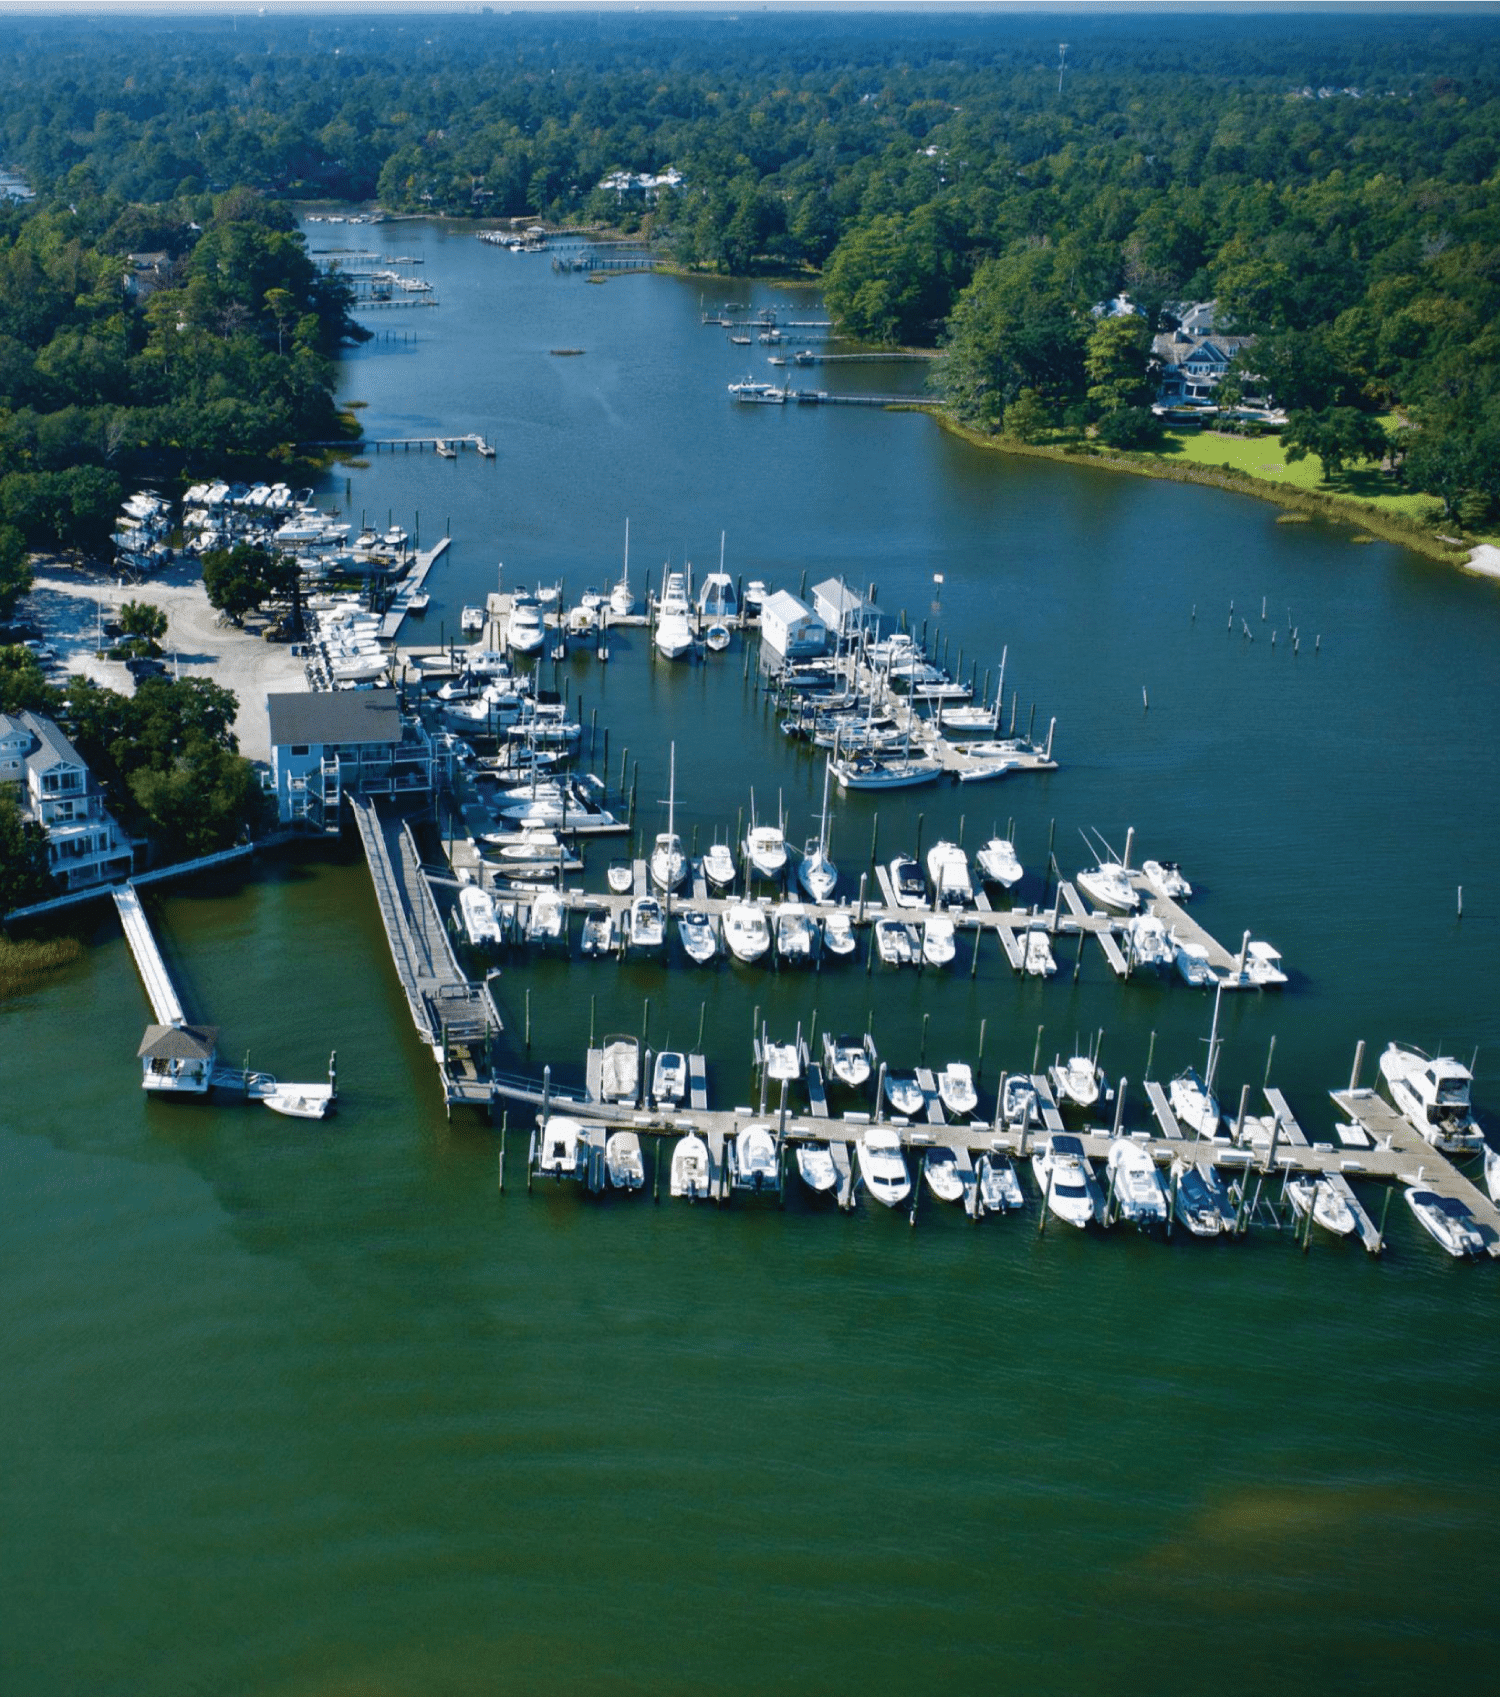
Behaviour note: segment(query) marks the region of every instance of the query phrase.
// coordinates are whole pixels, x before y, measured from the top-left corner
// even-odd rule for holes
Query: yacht
[[[752,823],[743,846],[746,859],[751,870],[760,877],[779,882],[784,874],[787,864],[787,854],[784,833],[780,825],[759,825]]]
[[[1485,1239],[1466,1204],[1456,1197],[1443,1196],[1425,1188],[1410,1188],[1405,1193],[1406,1203],[1419,1224],[1454,1258],[1472,1257],[1484,1253],[1486,1246]]]
[[[601,1054],[599,1093],[601,1101],[612,1103],[636,1104],[640,1089],[640,1043],[634,1036],[606,1036]]]
[[[690,616],[691,610],[684,575],[679,572],[664,570],[664,585],[657,608],[654,641],[656,651],[666,659],[675,660],[692,651],[693,635]]]
[[[1500,1153],[1487,1145],[1484,1151],[1484,1173],[1486,1188],[1491,1201],[1500,1204]]]
[[[644,1189],[645,1173],[639,1137],[634,1131],[622,1130],[610,1133],[605,1146],[605,1165],[610,1184],[615,1189],[630,1191]]]
[[[1229,1236],[1234,1231],[1235,1211],[1227,1190],[1209,1161],[1192,1162],[1186,1155],[1178,1155],[1171,1168],[1175,1216],[1195,1237]]]
[[[1313,1221],[1335,1236],[1348,1236],[1356,1230],[1357,1219],[1345,1196],[1329,1182],[1319,1176],[1303,1176],[1287,1180],[1285,1196],[1298,1216],[1305,1219],[1311,1209]]]
[[[1155,1163],[1147,1149],[1129,1137],[1120,1136],[1112,1139],[1107,1160],[1115,1215],[1139,1226],[1165,1224],[1168,1218],[1168,1199]]]
[[[744,594],[745,615],[758,617],[764,604],[770,593],[764,580],[753,579],[746,586]]]
[[[956,932],[953,920],[939,916],[934,916],[927,919],[922,927],[922,954],[927,966],[940,967],[950,964],[956,956]]]
[[[688,866],[680,838],[675,831],[675,741],[670,746],[669,767],[668,827],[666,832],[657,834],[649,862],[649,869],[652,881],[657,889],[669,893],[679,887],[687,876]]]
[[[825,776],[821,822],[818,837],[808,842],[798,868],[798,879],[811,901],[822,904],[831,900],[837,884],[837,869],[828,857],[828,832],[829,822],[828,805],[831,776],[830,764],[825,761]]]
[[[871,1046],[868,1037],[858,1039],[851,1035],[841,1035],[835,1039],[825,1033],[824,1040],[825,1063],[832,1077],[847,1088],[856,1090],[862,1088],[869,1080],[871,1069],[870,1052]]]
[[[887,1072],[884,1082],[884,1093],[894,1112],[909,1119],[922,1115],[926,1105],[926,1096],[914,1075]]]
[[[1154,914],[1141,913],[1124,922],[1121,934],[1124,952],[1130,971],[1141,968],[1165,971],[1172,969],[1177,959],[1177,947],[1162,920]]]
[[[1038,1143],[1033,1158],[1033,1170],[1046,1207],[1061,1220],[1080,1228],[1086,1227],[1095,1217],[1091,1171],[1080,1140],[1076,1135],[1059,1133]]]
[[[779,1189],[779,1172],[778,1153],[774,1129],[771,1125],[761,1123],[747,1126],[734,1137],[733,1180],[736,1187],[755,1191]]]
[[[631,617],[636,611],[636,600],[629,584],[629,521],[627,517],[625,532],[624,564],[620,580],[612,586],[609,596],[609,608],[612,615],[617,618]]]
[[[898,907],[910,909],[924,908],[928,905],[926,886],[920,865],[916,860],[906,856],[896,856],[887,867],[893,897]]]
[[[705,965],[711,962],[717,954],[718,942],[711,918],[699,909],[683,908],[678,917],[679,934],[684,951],[694,964]]]
[[[651,1093],[653,1099],[658,1106],[675,1106],[686,1098],[688,1084],[686,1059],[681,1052],[663,1050],[656,1058],[653,1070]]]
[[[1444,1152],[1466,1153],[1478,1151],[1484,1144],[1482,1132],[1472,1113],[1470,1098],[1472,1072],[1452,1057],[1430,1057],[1418,1049],[1390,1042],[1380,1058],[1380,1072],[1394,1105],[1426,1140]]]
[[[544,646],[545,634],[541,608],[534,598],[524,592],[517,592],[513,599],[507,623],[506,642],[508,648],[519,655],[535,654]]]
[[[1030,976],[1051,977],[1057,973],[1057,965],[1052,953],[1049,936],[1045,925],[1038,923],[1027,927],[1022,936],[1022,958],[1024,970]]]
[[[730,907],[723,916],[724,942],[736,960],[748,963],[758,960],[766,954],[771,944],[770,932],[764,909],[755,903],[739,902]]]
[[[654,897],[644,896],[633,899],[627,911],[625,922],[625,933],[629,949],[634,953],[659,952],[665,945],[665,922],[660,904]]]
[[[980,1157],[976,1170],[976,1175],[980,1204],[983,1210],[991,1212],[1018,1211],[1024,1207],[1024,1194],[1013,1164],[1007,1155],[995,1152]]]
[[[615,921],[613,911],[606,907],[587,914],[583,925],[580,946],[582,955],[586,957],[600,957],[613,953],[617,942]]]
[[[540,890],[533,899],[527,929],[527,941],[542,948],[567,943],[568,910],[562,898],[555,890]]]
[[[798,1143],[796,1154],[798,1170],[801,1177],[811,1190],[819,1193],[833,1190],[838,1182],[838,1175],[828,1143],[816,1140],[808,1140]]]
[[[816,920],[798,899],[789,899],[777,908],[775,918],[775,941],[778,955],[790,964],[807,964],[816,959],[818,952],[819,932]]]
[[[1139,908],[1141,897],[1131,883],[1126,869],[1116,861],[1104,859],[1096,867],[1079,871],[1075,877],[1076,886],[1097,906],[1133,913]]]
[[[588,1149],[582,1135],[583,1129],[576,1119],[552,1115],[542,1124],[537,1159],[537,1169],[539,1173],[557,1178],[580,1179],[585,1175],[588,1159]]]
[[[1054,1088],[1060,1105],[1070,1104],[1084,1110],[1090,1109],[1098,1103],[1101,1091],[1102,1077],[1095,1058],[1089,1055],[1074,1055],[1065,1064],[1058,1058],[1047,1071]]]
[[[689,1133],[678,1141],[672,1155],[670,1174],[670,1189],[673,1197],[686,1197],[690,1200],[705,1198],[710,1194],[711,1174],[709,1151],[703,1139],[696,1133]]]
[[[965,1189],[961,1171],[953,1148],[938,1146],[927,1151],[924,1157],[922,1171],[929,1188],[938,1200],[949,1202],[963,1202]]]
[[[1004,1124],[1017,1130],[1041,1124],[1040,1102],[1037,1090],[1028,1077],[1017,1074],[1006,1077],[1001,1096],[1001,1113]]]
[[[736,868],[732,852],[727,844],[714,842],[702,857],[702,870],[705,879],[712,890],[724,890],[734,883],[736,875]]]
[[[461,915],[469,941],[476,947],[498,946],[503,940],[496,918],[493,898],[488,892],[473,884],[465,884],[459,892],[459,905]]]
[[[973,904],[973,891],[967,857],[962,848],[951,842],[939,841],[928,851],[927,868],[937,902],[944,907],[964,907]]]
[[[856,1144],[856,1155],[862,1180],[872,1195],[886,1206],[893,1207],[904,1201],[910,1194],[910,1180],[898,1132],[887,1128],[872,1126]]]
[[[1184,900],[1192,896],[1192,888],[1175,862],[1165,862],[1149,859],[1143,863],[1141,871],[1149,887],[1159,896],[1176,901]]]
[[[1023,869],[1015,853],[1014,847],[1007,839],[996,837],[989,840],[975,855],[976,865],[984,878],[1008,890],[1018,882],[1023,875]]]
[[[911,928],[902,921],[883,917],[873,923],[875,945],[883,964],[898,967],[916,964],[920,956],[920,947]]]
[[[937,1086],[940,1100],[944,1109],[956,1118],[967,1118],[977,1110],[978,1096],[970,1066],[961,1062],[950,1062],[937,1074]]]
[[[847,912],[839,911],[827,915],[823,922],[824,945],[828,953],[837,956],[846,956],[855,952],[856,944],[852,919]]]

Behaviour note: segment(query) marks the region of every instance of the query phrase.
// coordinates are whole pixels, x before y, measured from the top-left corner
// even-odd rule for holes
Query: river
[[[125,945],[106,910],[84,961],[1,1012],[4,1325],[4,1689],[21,1694],[630,1692],[1159,1688],[1229,1658],[1237,1686],[1412,1691],[1493,1662],[1496,1525],[1494,1269],[1449,1264],[1396,1206],[1383,1259],[1317,1238],[1306,1257],[1270,1230],[1226,1246],[1037,1231],[1036,1213],[976,1225],[927,1201],[915,1230],[884,1210],[612,1204],[523,1188],[518,1157],[499,1196],[494,1131],[473,1116],[448,1119],[388,963],[364,865],[348,846],[157,894],[149,906],[191,1012],[221,1025],[228,1056],[311,1078],[338,1047],[342,1112],[318,1130],[248,1111],[146,1102],[132,1057],[148,1012]],[[1477,1105],[1495,1117],[1496,997],[1500,591],[1419,558],[1243,497],[980,451],[917,415],[851,408],[735,408],[724,385],[764,359],[698,322],[727,288],[639,275],[594,286],[432,224],[310,228],[311,242],[422,256],[440,306],[369,315],[381,337],[347,356],[342,383],[372,437],[482,431],[497,459],[385,453],[328,481],[330,500],[455,539],[431,582],[433,636],[497,582],[608,583],[630,518],[633,581],[685,557],[781,584],[842,573],[991,671],[1008,644],[1007,687],[1057,731],[1058,773],[879,801],[880,856],[963,829],[970,847],[1011,819],[1035,899],[1051,830],[1064,871],[1086,864],[1081,827],[1183,864],[1214,934],[1273,940],[1294,975],[1285,994],[1225,999],[1224,1093],[1272,1072],[1312,1132],[1326,1136],[1356,1038],[1478,1052]],[[1103,1029],[1105,1067],[1138,1082],[1155,1032],[1154,1077],[1201,1060],[1211,1006],[1183,985],[1118,985],[1094,949],[1047,986],[1015,982],[999,954],[910,981],[849,964],[814,976],[510,961],[498,984],[512,1066],[577,1075],[589,1021],[687,1047],[703,1024],[716,1101],[748,1101],[752,1020],[873,1030],[896,1065],[953,1058],[974,1058],[986,1022],[985,1080]],[[635,763],[647,831],[676,741],[678,829],[729,832],[742,808],[787,809],[793,841],[815,833],[822,770],[780,734],[733,651],[698,667],[652,664],[643,633],[618,634],[610,667],[572,660],[568,685]],[[854,877],[868,862],[874,803],[837,801],[833,857]],[[813,382],[836,390],[918,388],[919,368],[820,368]],[[788,298],[764,284],[733,285],[753,305]]]

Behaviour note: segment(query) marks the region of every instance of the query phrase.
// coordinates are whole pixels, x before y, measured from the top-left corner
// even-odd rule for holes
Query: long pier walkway
[[[124,932],[145,988],[155,1021],[163,1027],[186,1024],[185,1013],[134,886],[128,883],[112,892]]]

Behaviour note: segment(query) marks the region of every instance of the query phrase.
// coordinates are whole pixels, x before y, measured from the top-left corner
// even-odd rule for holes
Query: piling
[[[1154,1050],[1156,1038],[1156,1032],[1152,1030],[1149,1037],[1148,1052],[1144,1075],[1146,1081],[1150,1080],[1151,1067],[1154,1057]]]
[[[1276,1044],[1276,1036],[1273,1032],[1269,1042],[1267,1059],[1263,1081],[1263,1087],[1269,1085]]]
[[[872,819],[871,847],[870,852],[870,864],[872,868],[877,864],[878,844],[878,808],[874,813]]]
[[[1234,1131],[1233,1140],[1236,1145],[1240,1143],[1242,1138],[1249,1090],[1248,1084],[1242,1084]]]
[[[498,1154],[498,1191],[503,1194],[504,1188],[504,1174],[508,1119],[508,1110],[503,1110],[499,1149]]]
[[[1357,1042],[1353,1060],[1348,1088],[1351,1093],[1358,1088],[1359,1076],[1362,1068],[1365,1044],[1363,1038]]]
[[[974,935],[974,945],[971,958],[971,968],[970,972],[971,980],[976,980],[980,946],[984,928],[976,925]]]
[[[1031,1071],[1033,1075],[1038,1071],[1042,1042],[1045,1027],[1039,1023],[1037,1030]]]
[[[530,1052],[531,1042],[531,989],[529,985],[525,989],[524,1043],[526,1052]]]
[[[1112,1136],[1118,1137],[1121,1133],[1123,1125],[1124,1107],[1128,1080],[1122,1076],[1118,1083],[1116,1093],[1116,1105],[1112,1131]]]

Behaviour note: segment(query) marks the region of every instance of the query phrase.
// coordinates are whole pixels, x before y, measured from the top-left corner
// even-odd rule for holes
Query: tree
[[[1051,424],[1051,411],[1033,388],[1022,388],[1013,402],[1003,410],[1003,433],[1023,443],[1034,443]]]
[[[46,830],[38,823],[24,817],[13,796],[0,789],[0,914],[46,899],[55,893],[55,881],[50,871]]]
[[[129,777],[129,792],[153,837],[170,854],[188,857],[211,853],[230,846],[247,830],[264,818],[266,801],[251,763],[198,737],[168,764],[143,767]]]
[[[240,543],[227,550],[213,550],[203,555],[203,576],[209,602],[239,625],[246,615],[276,596],[292,594],[297,582],[298,570],[294,560],[249,544]]]
[[[1164,432],[1162,424],[1149,407],[1132,406],[1117,408],[1105,414],[1096,427],[1098,438],[1108,446],[1120,450],[1144,450],[1160,445]]]
[[[59,694],[47,681],[40,663],[31,650],[19,645],[0,647],[0,712],[9,713],[32,710],[51,714],[55,709]]]
[[[30,589],[34,576],[22,533],[11,525],[0,524],[0,617],[9,617],[18,599]]]
[[[1389,444],[1385,431],[1376,420],[1349,407],[1335,407],[1320,413],[1300,411],[1290,414],[1281,438],[1285,459],[1291,464],[1313,454],[1321,461],[1325,481],[1339,478],[1350,461],[1379,461],[1385,457]]]
[[[120,611],[119,622],[125,637],[132,639],[136,652],[155,655],[161,652],[160,639],[165,636],[168,624],[167,615],[163,609],[151,603],[131,600],[124,603]]]
[[[1089,382],[1087,398],[1100,418],[1123,408],[1138,408],[1150,402],[1153,391],[1149,370],[1152,335],[1150,324],[1139,314],[1100,319],[1088,339],[1084,362]]]

